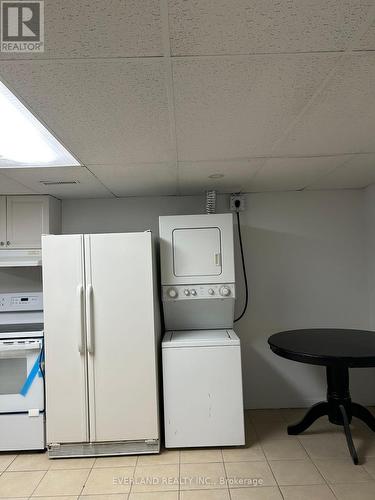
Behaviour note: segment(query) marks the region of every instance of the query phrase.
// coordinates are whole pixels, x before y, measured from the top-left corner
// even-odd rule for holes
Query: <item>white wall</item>
[[[267,350],[266,339],[273,332],[290,329],[316,327],[369,328],[367,273],[365,255],[365,231],[363,211],[363,193],[359,191],[333,191],[329,192],[302,192],[252,195],[248,197],[249,208],[243,218],[246,229],[245,234],[249,272],[252,285],[252,306],[245,321],[240,324],[238,330],[243,341],[245,372],[246,405],[260,407],[301,405],[317,401],[325,397],[324,369],[291,362],[277,357]],[[373,403],[375,399],[375,370],[353,370],[352,379],[353,397],[362,402]]]
[[[375,251],[375,185],[372,185],[364,191],[365,214],[366,230],[367,241],[366,242],[366,250],[369,290],[368,297],[369,301],[370,325],[370,329],[375,329]]]
[[[303,406],[325,398],[324,369],[291,362],[275,356],[268,348],[267,339],[270,334],[282,330],[295,328],[324,327],[369,328],[369,310],[367,272],[365,200],[363,191],[332,191],[328,192],[296,192],[247,195],[247,211],[242,213],[243,235],[250,287],[250,307],[244,319],[235,327],[242,340],[245,395],[245,407],[264,407]],[[204,197],[162,197],[158,198],[133,198],[110,200],[67,200],[63,202],[63,233],[134,231],[150,229],[157,233],[159,215],[202,213],[205,207]],[[374,404],[375,400],[375,370],[353,370],[352,382],[353,396],[357,401]],[[228,196],[220,196],[218,206],[218,212],[227,211]],[[242,283],[237,250],[237,281],[241,290]],[[241,293],[237,305],[240,310]]]

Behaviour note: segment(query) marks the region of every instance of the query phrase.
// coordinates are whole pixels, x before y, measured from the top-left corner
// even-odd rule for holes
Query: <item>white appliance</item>
[[[45,448],[44,416],[43,346],[43,300],[41,292],[11,293],[0,294],[0,451],[25,450],[39,450]]]
[[[165,436],[165,444],[166,448],[181,447],[227,446],[244,445],[244,428],[240,341],[233,330],[196,330],[194,331],[175,331],[166,333],[162,343],[163,376],[164,386]]]
[[[165,326],[167,330],[177,329],[222,328],[231,328],[233,324],[235,293],[234,253],[233,246],[233,214],[211,214],[207,215],[175,216],[164,216],[159,218],[161,257],[162,294]]]
[[[232,214],[187,215],[159,217],[161,257],[162,295],[165,327],[167,331],[162,342],[165,434],[166,447],[187,447],[241,445],[245,443],[242,386],[240,341],[232,329],[234,319],[235,281]]]
[[[150,232],[143,233],[42,236],[46,358],[46,383],[47,443],[50,457],[111,455],[137,453],[157,453],[159,449],[158,387],[157,380],[157,355],[160,331],[152,236]]]

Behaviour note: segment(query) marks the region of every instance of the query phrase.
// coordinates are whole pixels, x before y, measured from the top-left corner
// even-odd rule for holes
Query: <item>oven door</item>
[[[43,339],[15,340],[0,340],[0,414],[5,413],[13,413],[28,412],[31,410],[44,410],[44,386],[43,377],[40,369],[40,365],[43,348]]]

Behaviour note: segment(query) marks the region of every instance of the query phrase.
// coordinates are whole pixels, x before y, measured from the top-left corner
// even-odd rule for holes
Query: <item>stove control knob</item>
[[[196,296],[197,295],[197,291],[194,289],[191,290],[191,295]]]
[[[213,292],[215,291],[211,288],[208,289],[208,294],[210,295],[214,295],[215,292]]]
[[[220,295],[225,296],[223,297],[229,296],[231,292],[230,288],[226,286],[222,286],[219,291],[220,293]]]
[[[187,289],[185,289],[184,292],[185,295],[188,296],[190,295],[190,291]]]
[[[168,296],[171,298],[177,298],[178,294],[177,290],[174,288],[169,288],[167,291]]]

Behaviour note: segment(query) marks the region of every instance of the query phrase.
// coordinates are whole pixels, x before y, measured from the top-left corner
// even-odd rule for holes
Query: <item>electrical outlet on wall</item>
[[[242,194],[237,194],[232,194],[230,197],[230,210],[233,211],[244,211],[245,209],[245,196]]]

